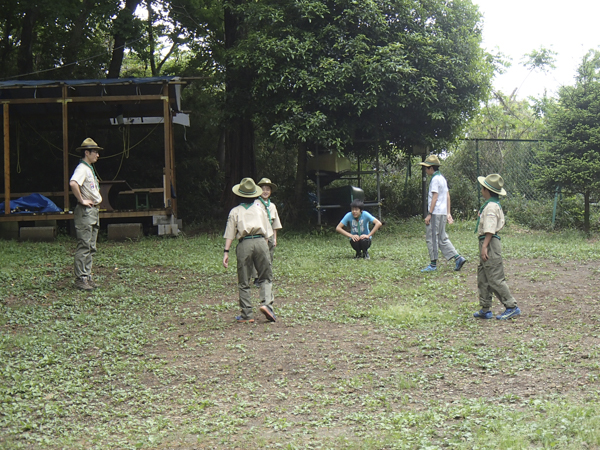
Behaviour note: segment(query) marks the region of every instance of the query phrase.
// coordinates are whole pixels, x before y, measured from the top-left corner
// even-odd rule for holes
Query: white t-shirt
[[[432,177],[430,184],[428,196],[428,211],[431,211],[431,205],[433,194],[437,192],[438,195],[435,207],[432,214],[439,215],[447,215],[447,202],[448,188],[446,179],[440,174],[438,173]]]
[[[80,187],[81,194],[83,199],[93,201],[94,205],[99,205],[102,201],[102,197],[101,197],[98,184],[93,172],[86,164],[80,163],[76,168],[70,180],[75,180]]]

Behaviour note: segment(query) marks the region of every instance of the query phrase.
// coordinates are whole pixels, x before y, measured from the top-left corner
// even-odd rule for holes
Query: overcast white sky
[[[546,88],[549,96],[555,96],[559,85],[573,85],[576,70],[587,50],[600,47],[600,0],[472,0],[479,8],[484,17],[483,34],[483,46],[490,51],[497,47],[504,54],[512,58],[512,65],[504,75],[497,76],[494,82],[495,88],[507,94],[518,88],[517,97],[523,99],[529,96],[540,97]],[[558,53],[555,64],[556,68],[548,74],[533,73],[527,77],[528,71],[520,64],[524,55],[543,46]]]

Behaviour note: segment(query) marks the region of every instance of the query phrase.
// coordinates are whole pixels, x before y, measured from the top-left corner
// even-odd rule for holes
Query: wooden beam
[[[0,223],[5,222],[25,222],[51,220],[73,220],[75,215],[70,212],[64,212],[62,213],[43,213],[21,214],[0,215]],[[172,208],[156,208],[156,209],[133,211],[135,210],[115,211],[100,211],[99,215],[101,219],[116,218],[128,218],[151,217],[157,215],[172,215]]]
[[[120,102],[124,102],[149,101],[159,101],[168,100],[168,96],[158,95],[122,95],[116,96],[105,95],[107,96],[83,97],[71,97],[67,100],[77,103],[88,103],[114,101]]]
[[[163,87],[163,94],[164,92],[163,100],[164,144],[165,168],[165,181],[164,185],[165,193],[165,208],[172,208],[171,188],[172,180],[172,165],[170,149],[170,140],[171,122],[170,118],[171,114],[170,109],[168,93],[168,84],[165,83]]]
[[[4,103],[3,108],[3,120],[4,142],[4,181],[5,203],[5,209],[4,214],[9,216],[10,212],[10,154],[9,123],[10,125],[9,116],[9,105]]]
[[[164,100],[164,96],[160,95],[124,95],[114,96],[106,95],[108,96],[78,97],[69,97],[61,98],[57,97],[47,98],[34,98],[12,99],[8,99],[0,100],[0,103],[5,104],[46,104],[66,102],[83,103],[114,102],[141,101],[160,101]]]
[[[68,103],[63,100],[62,107],[62,124],[63,146],[63,184],[64,194],[63,198],[64,204],[63,211],[69,211],[70,207],[69,190],[69,182],[70,178],[68,161],[69,155],[68,148],[69,150],[68,141]],[[62,91],[64,99],[67,95],[67,87],[68,86],[64,85]]]

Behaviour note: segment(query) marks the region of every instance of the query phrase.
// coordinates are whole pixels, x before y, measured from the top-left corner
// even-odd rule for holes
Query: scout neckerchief
[[[259,199],[264,206],[267,212],[268,218],[270,223],[272,224],[273,220],[271,218],[270,211],[269,209],[271,202],[269,197],[266,202],[264,201],[262,197],[259,197]]]
[[[254,203],[255,202],[249,203],[242,203],[244,202],[240,203],[240,206],[243,206],[247,211]]]
[[[361,220],[362,218],[363,213],[362,210],[360,216],[356,219],[352,219],[357,221],[358,235],[361,236],[362,234]]]
[[[500,202],[498,198],[494,197],[490,197],[481,207],[479,211],[478,218],[474,233],[477,233],[479,224],[480,222],[481,215],[483,211],[488,204],[489,203],[496,203],[500,206]]]
[[[97,187],[99,186],[98,178],[95,171],[94,167],[88,163],[83,159],[81,159],[80,162],[85,165],[91,170],[94,177],[95,182]]]

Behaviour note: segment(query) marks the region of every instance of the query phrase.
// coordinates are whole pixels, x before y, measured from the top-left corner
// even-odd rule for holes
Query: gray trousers
[[[92,275],[92,270],[93,256],[97,250],[96,246],[99,227],[99,211],[97,207],[87,207],[79,204],[75,207],[74,214],[74,222],[77,240],[77,245],[74,258],[74,268],[75,276],[79,278]]]
[[[493,292],[498,298],[506,308],[514,308],[516,305],[516,301],[512,295],[506,281],[503,266],[503,261],[501,253],[502,248],[501,241],[496,238],[492,238],[488,246],[488,260],[484,262],[481,256],[481,249],[483,244],[483,240],[479,240],[479,251],[480,257],[477,274],[480,307],[485,311],[489,310],[492,306]]]
[[[438,260],[438,246],[447,261],[456,256],[457,252],[449,239],[445,229],[447,221],[447,215],[431,215],[430,225],[426,225],[426,239],[430,260]]]
[[[250,280],[253,271],[255,267],[260,286],[259,295],[261,301],[261,305],[272,305],[273,301],[272,286],[272,267],[268,244],[266,239],[262,238],[240,240],[236,248],[237,266],[239,297],[239,303],[241,310],[241,314],[244,319],[249,319],[253,318],[253,311],[251,299],[251,293]]]
[[[268,238],[268,245],[270,257],[271,264],[273,263],[275,247],[274,242],[274,237],[272,234],[272,236]],[[258,278],[258,274],[256,268],[254,268],[252,272],[252,274],[251,278],[253,279]]]

